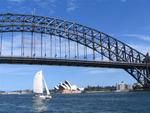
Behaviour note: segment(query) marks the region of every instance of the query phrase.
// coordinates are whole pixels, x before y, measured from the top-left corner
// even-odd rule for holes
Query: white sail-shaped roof
[[[71,89],[71,84],[66,80],[64,83],[67,84]]]
[[[57,90],[59,89],[59,86],[55,86],[54,89]]]
[[[76,85],[72,85],[71,88],[73,90],[77,90],[77,86]]]
[[[43,80],[42,82],[43,78],[42,71],[40,71],[36,73],[34,77],[33,84],[33,92],[36,93],[43,93]]]
[[[63,84],[66,88],[67,89],[71,89],[68,85],[68,84],[63,83]]]
[[[61,84],[59,85],[65,89],[67,88],[65,85],[64,86],[62,82]]]

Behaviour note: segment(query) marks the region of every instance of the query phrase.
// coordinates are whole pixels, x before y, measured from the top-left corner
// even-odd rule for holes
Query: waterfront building
[[[119,92],[125,91],[129,91],[133,90],[133,86],[131,85],[126,84],[122,81],[121,83],[117,83],[116,86],[116,91]]]

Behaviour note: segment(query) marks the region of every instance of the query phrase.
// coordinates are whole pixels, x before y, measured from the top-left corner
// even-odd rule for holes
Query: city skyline
[[[97,29],[106,33],[126,43],[141,52],[145,54],[150,50],[150,39],[149,34],[150,26],[149,22],[150,16],[148,13],[148,7],[149,9],[148,3],[150,3],[148,0],[144,0],[142,3],[141,0],[117,0],[113,1],[109,0],[95,0],[94,2],[89,0],[87,2],[83,1],[75,0],[65,0],[61,1],[55,0],[44,0],[46,1],[38,0],[32,0],[29,4],[29,0],[5,0],[7,1],[0,0],[1,4],[0,13],[5,13],[9,12],[16,13],[32,14],[33,11],[36,15],[40,15],[54,17],[58,17],[58,18],[72,21]],[[35,73],[40,70],[43,70],[45,77],[49,87],[52,88],[57,84],[62,81],[67,80],[74,84],[76,84],[81,87],[84,87],[88,85],[115,85],[115,83],[122,81],[129,84],[136,82],[128,73],[121,69],[92,68],[78,67],[55,66],[27,65],[16,65],[0,64],[0,90],[30,89],[32,88],[32,80]],[[105,10],[107,8],[110,10]]]

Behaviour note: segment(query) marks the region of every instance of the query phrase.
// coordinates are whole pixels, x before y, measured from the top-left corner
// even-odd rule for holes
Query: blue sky
[[[76,22],[99,30],[104,32],[130,45],[134,48],[144,53],[150,51],[150,15],[149,11],[150,11],[150,0],[0,0],[0,13],[5,13],[9,12],[14,13],[20,13],[31,14],[35,8],[35,14],[38,15],[49,16]],[[69,80],[70,82],[79,86],[80,87],[84,87],[88,85],[115,85],[116,82],[124,81],[129,84],[136,82],[130,75],[123,70],[119,69],[90,68],[78,67],[54,66],[27,65],[9,65],[0,64],[0,90],[9,90],[24,89],[28,89],[26,88],[32,89],[32,80],[34,75],[37,71],[42,69],[44,73],[48,85],[51,89],[58,83],[65,80]]]

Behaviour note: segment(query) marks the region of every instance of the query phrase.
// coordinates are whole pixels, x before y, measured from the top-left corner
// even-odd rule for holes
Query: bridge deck
[[[7,64],[7,63],[12,64],[31,64],[44,65],[42,64],[47,65],[56,65],[73,66],[90,67],[100,67],[109,68],[107,67],[112,68],[122,68],[126,69],[131,68],[135,68],[135,67],[139,69],[142,69],[146,67],[150,67],[150,63],[134,63],[120,62],[116,62],[100,61],[93,61],[81,60],[71,59],[73,60],[63,59],[56,59],[52,58],[54,59],[48,58],[37,58],[21,57],[0,57],[0,63]]]

